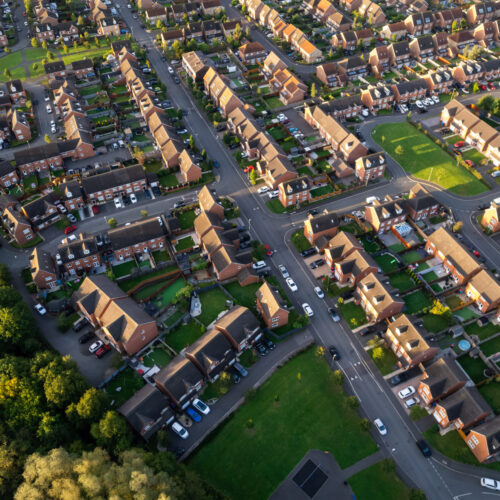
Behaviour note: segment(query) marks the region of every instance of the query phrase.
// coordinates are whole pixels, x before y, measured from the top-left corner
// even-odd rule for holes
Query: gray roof
[[[0,160],[0,177],[2,177],[11,173],[15,171],[16,167],[11,164],[10,161],[4,160]]]
[[[328,212],[314,216],[309,218],[312,231],[315,234],[328,230],[334,227],[339,227],[340,221],[338,215],[334,212]]]
[[[54,202],[59,199],[59,195],[53,191],[48,194],[30,202],[23,206],[24,211],[29,218],[32,219],[38,216],[43,216],[46,212],[49,207],[54,206]]]
[[[60,256],[63,263],[72,262],[72,261],[87,257],[98,253],[98,247],[94,236],[87,236],[66,243],[58,244],[57,251]]]
[[[83,188],[87,196],[94,193],[133,182],[143,180],[145,179],[145,174],[142,165],[135,165],[129,167],[117,169],[112,171],[84,178],[82,181]]]
[[[147,219],[138,221],[121,227],[109,230],[108,234],[112,250],[117,250],[136,244],[143,243],[155,238],[160,237],[165,235],[164,225],[160,223],[157,217],[152,217]]]
[[[66,69],[65,65],[63,61],[56,61],[48,63],[44,64],[45,73],[48,74],[56,72],[63,71]]]
[[[427,385],[431,393],[432,398],[438,398],[443,394],[447,392],[458,383],[467,381],[465,376],[457,366],[454,360],[447,362],[445,359],[441,358],[425,368],[425,372],[428,377],[422,380],[422,382]]]

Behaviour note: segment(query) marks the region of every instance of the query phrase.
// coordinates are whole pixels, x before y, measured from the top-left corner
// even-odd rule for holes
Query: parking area
[[[412,407],[420,404],[420,397],[417,391],[422,375],[414,370],[411,372],[403,372],[399,375],[403,378],[409,377],[408,378],[395,385],[390,384],[391,386],[391,390],[407,413],[409,413],[411,408]]]
[[[325,275],[330,275],[329,270],[325,260],[319,254],[315,254],[304,259],[305,264],[307,265],[311,273],[315,279],[318,279]]]

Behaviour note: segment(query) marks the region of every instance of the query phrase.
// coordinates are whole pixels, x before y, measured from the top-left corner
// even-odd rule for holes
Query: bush
[[[333,372],[333,376],[334,382],[338,385],[342,385],[344,381],[344,375],[341,370],[338,369]]]
[[[359,407],[360,403],[356,396],[348,396],[347,399],[347,403],[351,408],[355,409]]]
[[[58,317],[57,320],[57,324],[58,328],[62,333],[66,332],[70,329],[74,322],[74,319],[72,315],[68,316],[67,317],[65,313],[61,313]]]
[[[365,418],[361,420],[361,427],[363,430],[368,432],[371,428],[371,422],[369,419]]]

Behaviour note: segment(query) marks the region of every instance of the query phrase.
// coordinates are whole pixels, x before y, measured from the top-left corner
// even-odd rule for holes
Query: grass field
[[[188,210],[177,215],[181,229],[187,229],[192,228],[194,224],[194,220],[196,217],[195,211],[193,210]]]
[[[464,196],[472,196],[484,192],[489,189],[464,168],[458,166],[451,156],[434,143],[426,136],[408,123],[389,123],[380,125],[373,130],[373,139],[381,146],[408,172],[419,179],[430,181],[456,194]],[[396,150],[401,145],[402,151],[399,155]]]
[[[353,490],[357,500],[404,500],[409,499],[410,490],[394,471],[388,466],[386,461],[380,461],[349,478],[348,482]]]
[[[475,322],[465,327],[465,331],[470,335],[477,335],[480,340],[484,340],[495,334],[500,331],[500,325],[498,324],[489,323],[483,327],[478,326]]]
[[[167,344],[177,352],[179,352],[185,347],[193,343],[203,334],[201,326],[196,321],[191,321],[186,325],[182,325],[177,328],[174,332],[168,333],[164,340]]]
[[[405,272],[400,272],[390,276],[390,284],[394,287],[398,289],[402,292],[405,292],[415,287],[416,285],[415,281]]]
[[[332,371],[322,358],[316,356],[313,348],[300,354],[274,373],[257,391],[256,395],[244,404],[199,450],[188,462],[188,466],[193,468],[205,479],[231,498],[243,498],[253,500],[267,498],[296,465],[309,449],[319,449],[331,452],[341,467],[345,468],[376,451],[376,445],[366,432],[362,431],[358,414],[347,403],[342,387],[334,383]]]
[[[488,342],[482,343],[480,347],[483,353],[488,357],[500,352],[500,337],[496,337],[495,339],[487,341]]]
[[[258,289],[262,286],[262,283],[256,283],[248,285],[244,287],[240,286],[238,282],[233,282],[225,285],[226,290],[239,302],[239,304],[250,309],[256,310],[256,293]]]
[[[390,254],[386,253],[373,258],[380,267],[384,273],[389,273],[398,269],[399,265],[398,260]]]
[[[431,303],[426,294],[422,290],[418,290],[404,297],[403,299],[407,307],[406,312],[410,314],[417,313],[426,307],[428,307]]]
[[[119,284],[120,288],[126,292],[133,288],[135,286],[143,281],[152,277],[164,274],[168,274],[168,273],[178,269],[178,267],[174,265],[167,268],[159,269],[150,273],[146,274],[124,281]]]
[[[135,394],[140,389],[145,385],[144,381],[132,368],[128,367],[105,386],[105,390],[108,394],[114,408],[118,408]]]
[[[294,246],[299,253],[311,247],[311,245],[304,235],[304,233],[303,229],[300,229],[293,233],[291,237],[291,241]]]
[[[361,326],[367,322],[366,316],[364,310],[352,302],[339,305],[339,309],[345,321],[347,322],[351,329]]]
[[[201,315],[197,319],[207,326],[216,319],[220,312],[224,311],[226,308],[226,301],[228,298],[224,292],[218,288],[215,288],[206,292],[200,293],[200,298],[202,309]]]

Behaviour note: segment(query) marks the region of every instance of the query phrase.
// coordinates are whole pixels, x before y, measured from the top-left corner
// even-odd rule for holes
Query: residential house
[[[459,26],[464,18],[464,14],[463,10],[459,7],[455,8],[435,11],[434,15],[435,19],[435,26],[443,30],[443,32],[450,32],[454,23]]]
[[[6,31],[2,25],[0,25],[0,47],[4,47],[8,45],[8,38],[6,32]]]
[[[441,260],[444,270],[449,273],[457,285],[462,285],[469,281],[472,277],[480,271],[481,267],[477,261],[471,255],[445,228],[441,227],[428,237],[425,247],[427,253]]]
[[[212,193],[207,186],[204,186],[198,194],[199,205],[203,212],[213,215],[217,217],[222,220],[225,218],[224,212],[224,208],[216,197]]]
[[[355,37],[356,35],[357,44],[358,46],[367,47],[371,44],[374,38],[374,33],[370,28],[367,28],[363,29],[354,31]]]
[[[289,159],[280,157],[275,157],[271,160],[267,161],[264,156],[257,164],[258,171],[262,173],[266,184],[274,190],[278,188],[280,184],[297,179],[298,175]],[[295,193],[290,192],[291,199],[308,199],[309,195],[308,192],[309,184],[307,180],[305,184],[301,180],[301,183],[294,185],[293,188],[287,185],[287,189],[297,190]]]
[[[375,75],[382,76],[385,72],[389,71],[392,65],[391,52],[388,46],[381,45],[381,46],[376,47],[369,53],[369,57],[368,61],[372,71]]]
[[[427,85],[427,81],[423,78],[416,78],[418,79],[407,81],[403,81],[392,85],[395,97],[394,99],[396,103],[404,103],[425,97],[428,88]]]
[[[221,218],[212,213],[203,211],[194,219],[194,228],[197,235],[201,241],[209,232],[213,230],[218,231],[222,231],[229,228],[227,224],[223,222]]]
[[[132,356],[157,337],[158,333],[156,322],[131,298],[119,288],[117,284],[104,275],[87,276],[78,290],[75,294],[75,303],[78,308],[94,328],[98,329],[104,338],[120,352],[127,355]]]
[[[493,419],[489,420],[484,423],[469,430],[465,438],[466,443],[479,462],[488,462],[497,456],[500,451],[500,416],[496,415]]]
[[[59,199],[58,194],[53,191],[21,206],[20,213],[29,220],[35,230],[41,230],[56,222],[60,219],[60,214],[55,203],[54,202]]]
[[[302,57],[305,62],[310,64],[318,62],[322,59],[322,52],[317,47],[307,40],[303,40],[299,45],[298,49],[299,53]]]
[[[408,197],[404,202],[409,217],[414,221],[425,219],[438,213],[439,207],[439,202],[423,187],[419,184],[416,184],[410,189]]]
[[[162,47],[170,47],[174,42],[178,41],[183,44],[184,40],[184,31],[180,29],[176,29],[174,30],[169,30],[165,32],[161,32],[160,36]],[[171,7],[179,7],[179,6],[183,7],[183,5],[175,4]]]
[[[66,67],[63,61],[55,61],[44,64],[44,68],[45,72],[49,79],[62,78],[67,77],[67,72]]]
[[[204,57],[201,52],[195,51],[183,53],[182,60],[182,65],[187,74],[195,81],[202,81],[204,76],[207,71],[209,66],[206,62]]]
[[[485,2],[481,3],[476,3],[470,6],[466,12],[466,18],[469,25],[475,25],[487,21],[495,19],[498,17],[498,11],[500,9],[495,3],[491,2]]]
[[[90,273],[101,265],[101,258],[98,246],[94,236],[89,236],[84,233],[80,233],[76,240],[68,240],[66,237],[61,244],[57,245],[56,263],[64,268],[65,273],[71,276],[77,275],[81,276],[85,273]]]
[[[11,80],[6,83],[7,91],[11,100],[13,104],[18,104],[22,106],[26,105],[27,97],[23,83],[19,80]]]
[[[379,83],[376,85],[369,85],[366,89],[361,92],[361,100],[366,107],[371,111],[375,111],[376,112],[383,109],[392,109],[394,98],[394,93],[390,86],[383,83]]]
[[[73,41],[79,38],[79,30],[77,24],[72,22],[63,22],[57,24],[56,28],[58,35],[62,38],[63,42],[68,42]]]
[[[268,328],[272,329],[287,325],[289,318],[289,311],[286,303],[281,296],[279,290],[275,287],[271,286],[267,281],[256,291],[256,306]]]
[[[350,30],[352,27],[352,22],[347,16],[340,12],[337,11],[328,16],[325,25],[330,29],[335,32],[344,32]]]
[[[428,59],[432,59],[434,55],[434,43],[433,38],[430,34],[426,36],[422,36],[410,42],[409,46],[410,48],[410,53],[412,58],[421,62],[425,62]]]
[[[340,0],[339,3],[340,7],[341,7],[348,12],[351,13],[356,10],[358,10],[361,5],[361,0]]]
[[[468,30],[462,30],[454,33],[448,36],[448,52],[451,57],[456,57],[463,52],[466,47],[471,47],[476,44],[476,40],[473,35],[472,31]]]
[[[424,363],[431,361],[439,351],[439,347],[431,347],[427,342],[424,336],[424,331],[415,326],[415,319],[404,314],[389,324],[384,335],[385,340],[396,356],[400,367],[408,370]]]
[[[402,41],[400,42],[394,43],[389,46],[390,64],[399,68],[401,68],[406,65],[409,65],[411,59],[411,55],[408,41]]]
[[[468,135],[466,136],[465,141],[475,147],[478,151],[482,152],[486,151],[488,146],[498,135],[497,130],[482,120],[478,120],[471,128]]]
[[[443,68],[438,69],[429,71],[423,78],[427,83],[428,89],[431,93],[436,94],[442,94],[450,92],[452,86],[455,82],[450,71]]]
[[[427,34],[431,33],[435,23],[434,14],[431,12],[420,13],[410,14],[405,20],[405,25],[408,32],[413,35],[418,37]]]
[[[316,246],[316,244],[320,238],[326,238],[327,242],[338,233],[340,224],[340,220],[338,216],[335,212],[329,212],[326,208],[321,214],[313,216],[310,214],[304,222],[304,235],[311,245]]]
[[[368,72],[366,63],[364,61],[360,56],[356,55],[342,59],[337,62],[339,68],[346,76],[348,80],[356,80],[363,76],[367,75]]]
[[[287,69],[282,70],[277,70],[269,81],[269,86],[274,90],[278,91],[280,100],[286,105],[304,100],[307,90],[307,86],[302,82],[292,73]]]
[[[382,202],[375,200],[372,204],[365,207],[364,218],[373,226],[375,233],[383,233],[391,231],[392,227],[405,221],[407,213],[404,203],[399,200],[393,200],[388,194]]]
[[[331,270],[336,281],[341,285],[346,285],[353,288],[358,282],[371,273],[376,273],[378,270],[378,264],[364,251],[353,248],[352,252],[349,252],[349,254],[341,260],[337,260],[331,267]],[[332,254],[330,246],[331,241],[327,244],[329,245],[325,251],[325,257],[326,255],[326,250],[329,249],[328,256],[326,259],[327,263],[331,260]],[[343,250],[346,250],[345,245]]]
[[[448,51],[448,33],[444,32],[439,32],[432,35],[434,46],[434,51],[436,56],[446,58]]]
[[[497,58],[491,59],[482,62],[482,66],[484,71],[484,77],[486,80],[490,80],[499,78],[500,74],[500,60]]]
[[[196,182],[200,180],[202,176],[202,171],[200,167],[193,161],[190,155],[185,148],[179,156],[178,160],[181,174],[184,182],[188,183],[192,183]]]
[[[481,24],[474,29],[473,35],[476,40],[482,47],[487,48],[495,43],[495,39],[497,35],[496,26],[494,22],[489,21]]]
[[[223,281],[238,277],[239,274],[247,268],[251,267],[253,260],[251,251],[243,250],[238,251],[233,248],[222,247],[209,257],[218,281]]]
[[[8,188],[19,183],[19,177],[15,166],[12,165],[10,161],[4,160],[0,160],[0,185],[4,188]]]
[[[380,34],[386,39],[392,41],[396,41],[400,40],[408,34],[406,25],[404,21],[400,21],[395,23],[387,24],[382,28]]]
[[[151,24],[155,24],[158,20],[163,21],[167,19],[167,13],[166,8],[161,5],[155,2],[152,6],[145,9],[145,16],[147,21]]]
[[[331,88],[341,87],[346,83],[339,73],[337,64],[334,62],[328,62],[316,66],[316,77],[325,85]]]
[[[311,188],[311,184],[307,176],[302,176],[300,177],[282,182],[278,185],[279,193],[279,199],[283,206],[285,207],[302,204],[311,200],[310,190]],[[279,161],[278,159],[273,161]]]
[[[74,61],[72,64],[72,71],[76,78],[80,80],[91,78],[95,78],[95,73],[92,60],[88,59],[83,59],[78,61]]]
[[[131,426],[143,439],[147,441],[160,429],[168,426],[175,418],[175,414],[171,407],[169,398],[157,388],[154,385],[146,384],[121,406],[118,411],[128,422]]]
[[[283,62],[275,52],[271,51],[264,60],[263,65],[263,71],[269,75],[272,75],[278,71],[286,69],[287,65]]]
[[[490,207],[486,208],[481,219],[481,225],[486,228],[487,228],[493,233],[500,231],[500,205],[492,201]]]
[[[333,271],[335,263],[339,262],[345,259],[355,251],[362,251],[363,247],[359,240],[352,234],[344,231],[340,231],[328,242],[328,246],[324,250],[325,261],[329,268]]]
[[[361,16],[366,18],[367,23],[371,26],[375,27],[379,27],[384,25],[387,20],[385,16],[384,12],[380,6],[374,2],[370,0],[362,0],[358,10]]]
[[[30,262],[30,270],[33,281],[36,285],[38,290],[45,290],[54,288],[58,286],[57,276],[53,260],[49,252],[35,247],[29,258]]]
[[[2,207],[4,207],[2,213],[2,219],[3,225],[11,237],[15,240],[18,245],[23,246],[30,242],[35,236],[29,220],[16,209],[16,202],[12,203],[12,201],[3,197],[9,195],[2,195]],[[8,204],[3,202],[8,201]]]
[[[449,361],[444,358],[440,358],[425,367],[422,378],[417,389],[420,396],[425,406],[431,407],[439,400],[445,398],[465,386],[467,378],[454,360]]]
[[[177,356],[158,372],[154,376],[155,383],[158,389],[168,396],[169,400],[173,403],[180,409],[186,409],[190,404],[192,399],[202,388],[204,384],[204,377],[201,371],[191,361],[181,354]]]
[[[67,180],[58,186],[61,192],[63,201],[65,208],[69,211],[77,210],[85,205],[83,191],[78,180]]]
[[[35,37],[37,41],[41,44],[45,41],[54,41],[56,37],[56,33],[51,24],[36,24],[33,28],[33,32]]]
[[[377,323],[391,316],[399,314],[402,310],[404,306],[404,301],[398,298],[399,294],[389,285],[384,284],[382,276],[372,273],[360,280],[356,288],[355,299],[355,303],[363,308],[369,321],[373,321]]]
[[[133,222],[129,224],[109,230],[107,234],[110,242],[110,247],[117,261],[128,260],[137,256],[142,256],[166,248],[166,232],[163,223],[159,218],[155,216]]]
[[[16,108],[12,113],[12,119],[11,126],[12,132],[15,136],[17,141],[27,141],[31,140],[31,128],[26,117],[26,115]]]
[[[500,134],[493,139],[492,139],[487,148],[485,154],[492,163],[496,166],[500,166]]]
[[[249,42],[240,46],[238,53],[242,61],[246,64],[255,64],[264,60],[267,56],[267,52],[263,46],[258,42]]]
[[[486,270],[482,269],[470,279],[465,288],[465,293],[468,299],[472,300],[479,311],[484,314],[496,308],[500,305],[500,285],[494,277]]]
[[[345,51],[350,52],[354,51],[357,47],[357,41],[356,32],[351,30],[341,32],[337,33],[331,38],[330,42],[333,47],[337,49],[341,48]]]
[[[385,153],[379,152],[357,158],[355,164],[355,174],[361,182],[369,183],[369,181],[383,176],[385,171],[386,163]]]

